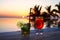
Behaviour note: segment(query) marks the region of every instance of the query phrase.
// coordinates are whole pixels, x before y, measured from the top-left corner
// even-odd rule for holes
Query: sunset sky
[[[54,5],[59,3],[60,1],[60,0],[0,0],[0,16],[27,16],[29,13],[31,6],[32,8],[36,5],[38,5],[43,6],[42,11],[46,9],[43,8],[50,5],[52,5],[52,8],[57,8],[55,7],[54,6]]]

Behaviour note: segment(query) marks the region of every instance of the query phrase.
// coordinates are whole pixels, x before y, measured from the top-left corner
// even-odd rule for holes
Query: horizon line
[[[28,16],[0,16],[0,18],[28,18]]]

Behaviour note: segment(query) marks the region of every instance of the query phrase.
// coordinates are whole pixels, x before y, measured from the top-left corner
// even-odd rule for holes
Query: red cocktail
[[[42,29],[44,25],[44,22],[42,18],[37,18],[35,22],[37,30],[38,29]]]
[[[39,31],[41,31],[42,27],[43,29],[44,23],[43,18],[36,18],[35,23],[35,28]]]

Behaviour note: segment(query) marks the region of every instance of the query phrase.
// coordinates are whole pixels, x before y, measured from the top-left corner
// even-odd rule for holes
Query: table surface
[[[21,35],[21,32],[20,31],[8,32],[0,33],[0,40],[60,40],[60,28],[48,28],[46,29],[42,29],[39,33],[38,35],[37,32],[39,31],[33,30],[30,31],[30,35],[25,36]]]

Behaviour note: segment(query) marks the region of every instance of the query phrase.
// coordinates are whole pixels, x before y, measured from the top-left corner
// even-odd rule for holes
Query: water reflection
[[[24,19],[20,18],[22,19],[18,18],[0,18],[0,32],[5,32],[16,31],[20,31],[21,29],[17,27],[17,22],[21,21],[19,20],[24,20],[24,22],[28,22],[29,20],[25,18]],[[47,28],[47,26],[51,25],[50,26],[50,28],[56,27],[56,28],[60,27],[60,19],[59,17],[57,21],[55,21],[51,20],[46,22],[44,22],[44,26],[43,29],[46,28]],[[34,21],[29,23],[31,23],[31,30],[34,30]],[[50,25],[48,25],[48,24],[49,24]]]
[[[16,31],[20,31],[21,29],[17,27],[17,22],[22,21],[20,20],[24,20],[24,22],[28,22],[28,19],[23,18],[25,19],[20,18],[22,19],[18,18],[0,18],[0,32],[7,32]]]

